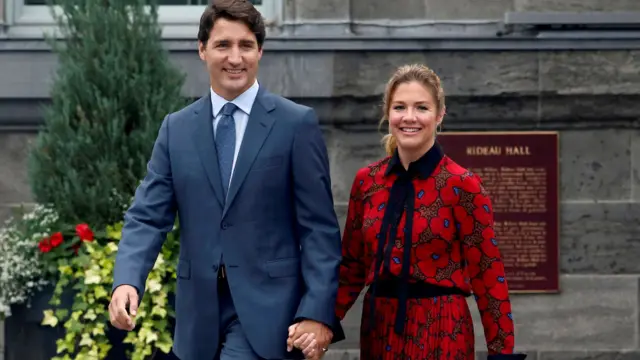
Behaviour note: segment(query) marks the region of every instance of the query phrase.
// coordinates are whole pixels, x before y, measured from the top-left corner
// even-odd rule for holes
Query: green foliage
[[[57,341],[58,356],[52,360],[89,360],[104,359],[111,347],[107,337],[107,327],[109,322],[108,305],[110,300],[115,258],[121,234],[122,222],[108,228],[105,233],[95,233],[95,240],[83,242],[77,256],[57,258],[59,277],[51,303],[54,308],[45,311],[42,324],[54,327],[63,324],[65,331],[65,336]],[[172,336],[168,324],[169,319],[174,315],[168,303],[168,297],[175,292],[176,272],[179,250],[179,231],[176,227],[168,236],[161,252],[147,280],[145,293],[136,316],[136,329],[128,333],[124,343],[132,344],[133,350],[127,355],[130,360],[143,360],[151,358],[155,351],[169,352],[172,346]],[[61,296],[70,289],[75,293],[72,308],[68,309],[61,305]],[[79,238],[74,243],[81,242]]]
[[[161,30],[157,22],[157,6],[143,6],[149,1],[137,0],[56,0],[62,11],[57,17],[64,42],[49,41],[58,57],[59,65],[51,93],[52,101],[45,115],[45,124],[30,155],[29,174],[32,191],[38,203],[51,204],[64,223],[87,222],[98,229],[121,220],[123,211],[140,180],[145,175],[147,162],[160,125],[165,115],[184,106],[186,100],[180,95],[185,76],[171,64],[161,42]]]

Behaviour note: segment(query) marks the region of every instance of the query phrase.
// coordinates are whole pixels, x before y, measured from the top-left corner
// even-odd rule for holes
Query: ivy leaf
[[[96,299],[101,299],[110,297],[109,296],[109,294],[104,287],[95,287],[94,290],[94,294]]]
[[[112,240],[120,240],[121,238],[122,227],[122,223],[115,224],[117,225],[107,227],[107,238],[111,239]]]
[[[44,326],[49,326],[53,327],[57,326],[58,322],[58,318],[54,315],[53,310],[46,310],[43,312],[44,316],[41,324]]]
[[[66,309],[56,309],[55,313],[57,318],[62,319],[67,318],[69,314],[69,311]]]
[[[82,317],[87,320],[92,321],[96,320],[97,316],[95,312],[91,309],[90,309],[85,313],[86,314]]]

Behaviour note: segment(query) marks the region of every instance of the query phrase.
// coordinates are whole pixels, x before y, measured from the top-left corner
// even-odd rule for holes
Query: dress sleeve
[[[514,327],[504,267],[497,244],[494,229],[494,216],[491,202],[479,178],[475,175],[464,179],[459,202],[454,209],[454,215],[459,227],[459,233],[463,249],[463,255],[467,268],[467,272],[483,325],[489,355],[508,354],[513,354],[514,346]]]
[[[339,285],[337,297],[336,314],[341,321],[357,299],[365,284],[367,267],[365,261],[364,243],[363,234],[363,209],[364,207],[361,190],[363,181],[360,172],[356,175],[351,189],[345,226],[342,242],[342,257],[339,274]]]

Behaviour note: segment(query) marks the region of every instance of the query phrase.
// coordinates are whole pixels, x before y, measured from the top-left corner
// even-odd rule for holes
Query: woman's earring
[[[438,123],[437,127],[436,128],[436,134],[438,134],[442,132],[442,127],[441,123]]]

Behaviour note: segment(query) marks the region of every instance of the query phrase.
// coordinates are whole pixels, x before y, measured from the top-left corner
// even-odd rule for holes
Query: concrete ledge
[[[640,11],[640,2],[633,0],[610,0],[608,1],[596,0],[516,0],[514,11],[544,11],[567,12],[572,12],[576,13],[602,11],[607,11],[612,12],[616,11],[623,12],[635,12]]]
[[[580,37],[565,38],[564,32],[546,33],[544,37],[530,36],[524,34],[508,35],[498,20],[474,24],[467,21],[446,21],[426,23],[403,27],[363,23],[347,24],[341,23],[286,25],[283,29],[283,35],[268,37],[265,42],[265,50],[271,52],[310,51],[387,51],[391,50],[404,51],[444,50],[461,51],[491,50],[516,51],[561,50],[621,50],[640,49],[640,32],[620,31],[613,36],[607,31],[596,31],[582,32]],[[40,29],[32,37],[0,40],[0,52],[50,52],[50,46],[43,41]],[[195,38],[197,27],[189,27],[187,36],[163,40],[166,48],[171,51],[196,53],[197,48]],[[364,35],[353,35],[353,30]],[[328,34],[320,37],[316,34]]]
[[[596,25],[623,26],[627,25],[636,26],[640,26],[640,12],[591,11],[579,12],[562,12],[540,11],[522,11],[520,12],[507,12],[505,15],[505,24],[516,25]]]
[[[452,95],[447,97],[447,115],[445,119],[445,130],[460,131],[507,130],[528,130],[607,129],[640,129],[640,106],[640,95],[568,95],[529,96],[511,94],[486,96],[458,96]],[[349,129],[355,131],[367,130],[376,132],[381,113],[381,95],[371,95],[359,97],[348,96],[338,97],[289,97],[295,101],[315,109],[323,125]],[[37,131],[42,124],[43,106],[49,103],[49,99],[9,99],[0,97],[0,132],[12,131],[31,132]]]

